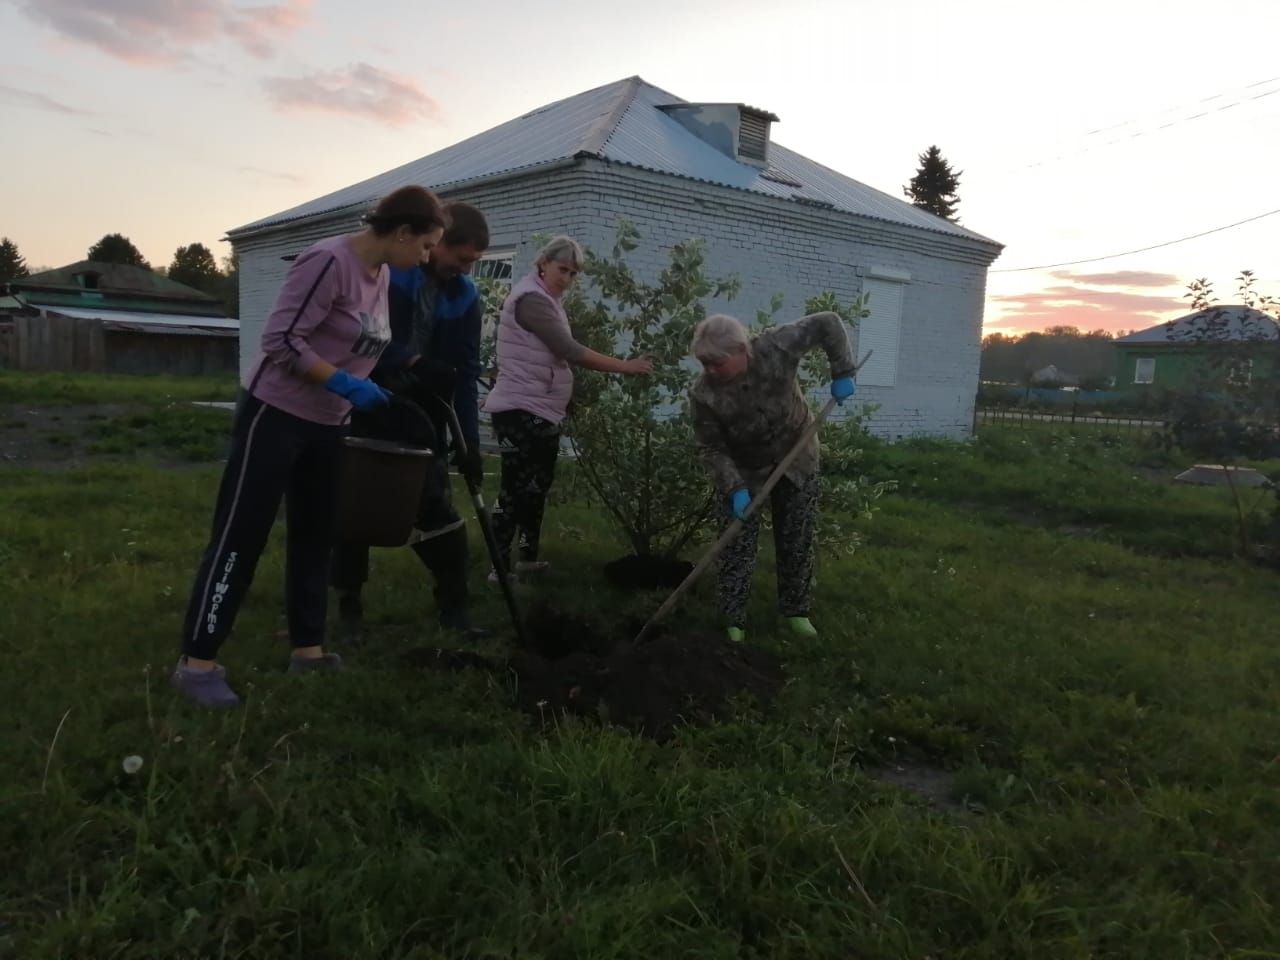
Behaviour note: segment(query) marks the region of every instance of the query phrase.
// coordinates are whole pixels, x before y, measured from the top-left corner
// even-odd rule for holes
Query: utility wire
[[[1136,254],[1166,247],[1237,227],[1280,213],[1279,208],[1243,220],[1184,237],[1136,249],[1108,255],[1072,261],[1017,268],[1010,268],[991,270],[988,273],[1005,273],[1022,272],[1093,263]]]
[[[1118,124],[1092,130],[1079,136],[1079,146],[1062,148],[1055,154],[1002,169],[996,174],[1002,176],[1051,164],[1120,143],[1154,134],[1178,125],[1207,117],[1252,101],[1256,101],[1280,93],[1280,86],[1250,95],[1249,91],[1279,81],[1280,77],[1274,77],[1237,89],[1238,98],[1217,106],[1204,106],[1227,95],[1230,91],[1224,91],[1194,103],[1167,109],[1156,114],[1124,121]],[[1157,122],[1161,117],[1188,109],[1200,111],[1189,116],[1175,117],[1162,123]],[[1148,123],[1156,123],[1151,129],[1139,129],[1134,132],[1117,133],[1130,127],[1143,126]],[[1097,142],[1096,137],[1110,134],[1113,138]]]

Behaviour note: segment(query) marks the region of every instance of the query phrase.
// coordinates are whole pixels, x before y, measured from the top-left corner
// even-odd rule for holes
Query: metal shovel
[[[481,487],[472,485],[470,478],[463,477],[471,498],[488,552],[500,586],[520,647],[527,648],[525,632],[505,563],[493,532],[490,514],[485,504]],[[455,411],[451,404],[441,399],[441,403],[447,410],[452,434],[461,456],[465,457],[469,451]]]

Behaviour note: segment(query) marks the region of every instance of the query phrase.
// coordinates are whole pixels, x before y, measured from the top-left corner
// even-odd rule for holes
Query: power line
[[[989,273],[1001,273],[1022,272],[1093,263],[1149,251],[1166,247],[1230,229],[1280,213],[1279,208],[1243,220],[1191,235],[1141,248],[1108,255],[1065,262],[1017,268],[990,270]]]
[[[1089,131],[1079,136],[1079,146],[1074,149],[1067,147],[1051,156],[1046,156],[999,170],[996,174],[1002,176],[1047,165],[1117,144],[1151,135],[1181,124],[1209,117],[1235,107],[1280,93],[1280,86],[1256,94],[1248,91],[1280,81],[1280,77],[1272,77],[1243,87],[1220,92],[1191,104],[1186,104]],[[1189,116],[1176,117],[1162,123],[1158,122],[1162,117],[1189,109],[1200,111]],[[1205,106],[1233,92],[1237,93],[1237,98],[1221,105]],[[1131,127],[1144,125],[1149,123],[1157,124],[1149,129],[1139,129],[1135,132],[1116,133]],[[1110,134],[1112,138],[1098,142],[1093,138]]]
[[[1277,91],[1274,90],[1256,95],[1247,95],[1248,91],[1280,80],[1280,75],[1239,87],[1229,88],[1207,97],[1201,98],[1193,103],[1183,103],[1149,114],[1130,119],[1117,124],[1088,131],[1083,137],[1106,133],[1145,121],[1146,117],[1158,118],[1162,114],[1169,114],[1182,111],[1189,108],[1194,109],[1222,98],[1234,92],[1243,95],[1229,105],[1234,106],[1248,99],[1260,99]],[[1207,111],[1196,116],[1207,115]]]

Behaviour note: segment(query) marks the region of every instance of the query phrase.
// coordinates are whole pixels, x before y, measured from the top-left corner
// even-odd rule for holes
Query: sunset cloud
[[[273,52],[273,41],[279,36],[293,32],[305,25],[309,17],[311,0],[287,0],[287,2],[269,6],[245,8],[237,8],[226,23],[227,33],[234,38],[250,53],[262,59],[269,58]]]
[[[993,296],[989,299],[997,307],[998,315],[985,324],[987,330],[1039,330],[1052,326],[1074,326],[1086,331],[1100,329],[1109,331],[1145,329],[1190,311],[1186,301],[1178,297],[1110,290],[1103,290],[1070,284],[1050,287],[1039,290]]]
[[[366,63],[357,63],[341,69],[315,72],[303,77],[272,77],[262,81],[267,97],[277,109],[327,112],[366,119],[396,127],[440,116],[439,104],[421,89],[414,80],[385,71]]]
[[[1183,285],[1183,281],[1175,275],[1142,271],[1118,271],[1102,273],[1075,273],[1070,270],[1054,271],[1051,275],[1055,278],[1073,283],[1104,286],[1143,287],[1163,288]]]
[[[95,115],[94,113],[65,104],[39,92],[26,90],[5,85],[0,85],[0,103],[14,106],[25,107],[70,116],[86,117]]]
[[[31,19],[63,36],[127,62],[144,65],[167,64],[187,58],[196,47],[231,40],[255,57],[270,57],[277,39],[299,28],[308,18],[312,0],[289,0],[265,6],[243,7],[224,0],[19,0],[18,7]]]

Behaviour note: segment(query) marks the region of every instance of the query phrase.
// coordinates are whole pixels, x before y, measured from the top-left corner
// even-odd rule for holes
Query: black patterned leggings
[[[782,478],[771,492],[770,501],[775,549],[779,609],[783,617],[809,616],[815,552],[814,539],[817,517],[819,481],[816,473],[797,483],[786,477]],[[720,554],[718,598],[721,611],[734,626],[743,626],[756,562],[760,524],[760,511],[745,524],[741,534]],[[732,519],[726,516],[721,529],[729,525]]]
[[[524,411],[504,411],[493,414],[492,423],[501,451],[501,477],[499,498],[492,519],[497,546],[507,562],[513,539],[518,531],[520,560],[537,560],[544,508],[553,480],[560,447],[561,429],[559,425]]]

